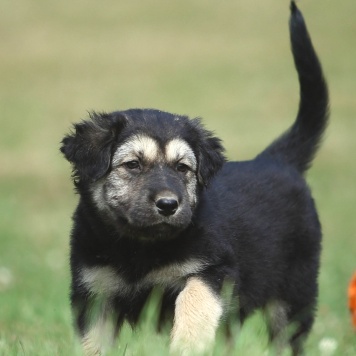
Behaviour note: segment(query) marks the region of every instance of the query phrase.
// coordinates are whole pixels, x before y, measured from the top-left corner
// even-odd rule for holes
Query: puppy
[[[99,355],[112,345],[124,321],[135,325],[152,288],[158,286],[164,291],[159,321],[172,317],[171,352],[181,354],[202,353],[212,346],[217,328],[223,316],[233,313],[242,323],[257,307],[265,310],[271,341],[278,341],[285,332],[288,325],[293,324],[292,332],[287,337],[294,356],[302,353],[302,343],[312,327],[318,291],[317,281],[321,240],[321,229],[314,203],[303,175],[309,167],[319,145],[328,120],[328,93],[322,70],[310,39],[301,13],[292,1],[290,25],[291,45],[300,84],[300,104],[296,120],[291,128],[254,159],[242,162],[226,162],[221,141],[202,126],[199,120],[151,109],[138,109],[102,114],[92,113],[89,119],[74,125],[74,131],[63,139],[61,150],[73,167],[74,183],[80,198],[73,220],[74,224],[71,236],[71,301],[77,328],[86,354]],[[225,281],[232,283],[232,303],[224,303],[220,293]]]

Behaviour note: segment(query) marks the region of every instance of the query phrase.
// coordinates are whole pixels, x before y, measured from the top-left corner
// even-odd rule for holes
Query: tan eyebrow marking
[[[148,136],[144,135],[135,135],[127,140],[125,143],[118,147],[117,151],[114,154],[112,164],[117,165],[123,162],[123,161],[137,158],[139,156],[143,156],[143,158],[152,161],[157,160],[159,155],[159,147],[157,142],[152,138]]]
[[[197,166],[196,158],[192,149],[187,142],[181,139],[175,138],[168,142],[165,148],[165,155],[168,162],[174,162],[180,160],[184,163],[189,164],[194,171]]]

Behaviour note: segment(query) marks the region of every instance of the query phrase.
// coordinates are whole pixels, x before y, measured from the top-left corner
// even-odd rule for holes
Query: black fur
[[[102,177],[109,169],[113,145],[117,138],[118,133],[125,125],[125,117],[121,115],[113,115],[93,113],[90,115],[91,121],[84,121],[74,125],[75,133],[67,136],[63,139],[62,144],[61,151],[69,162],[73,163],[74,171],[72,176],[83,181],[95,181]]]
[[[264,308],[270,301],[282,301],[286,307],[288,321],[297,323],[290,341],[294,355],[302,351],[301,343],[310,331],[314,318],[318,291],[317,282],[321,241],[321,229],[314,203],[307,185],[302,176],[310,164],[318,147],[328,119],[328,95],[320,64],[312,45],[302,15],[292,1],[290,25],[292,50],[300,82],[300,105],[296,121],[290,129],[253,160],[244,162],[225,162],[220,140],[202,127],[199,121],[155,110],[131,110],[106,114],[92,114],[91,119],[75,125],[75,132],[64,138],[61,149],[67,159],[73,164],[75,181],[81,198],[74,216],[74,225],[71,238],[72,302],[79,331],[83,336],[86,330],[86,314],[93,296],[79,280],[82,266],[111,266],[132,286],[151,271],[175,262],[179,263],[194,257],[206,261],[206,267],[198,275],[219,294],[226,278],[234,283],[234,295],[238,297],[238,316],[241,322],[257,308]],[[142,133],[156,140],[162,147],[173,138],[181,138],[189,144],[198,160],[196,169],[198,202],[189,223],[134,226],[121,216],[113,217],[100,211],[94,203],[90,187],[110,173],[113,151],[137,133]],[[114,299],[118,331],[124,319],[135,325],[152,286],[148,286],[126,297],[118,294]],[[184,179],[169,168],[164,168],[163,173],[167,185],[179,195]],[[175,299],[180,291],[166,289],[162,304],[162,316],[173,314]],[[147,173],[147,180],[156,180],[156,185],[162,185],[159,174]],[[271,339],[277,337],[276,332],[271,328]],[[147,236],[144,241],[138,237]]]
[[[308,33],[303,17],[293,1],[291,7],[292,16],[290,20],[290,35],[293,55],[295,64],[297,68],[300,86],[300,103],[297,118],[291,129],[278,139],[259,156],[266,157],[270,155],[296,167],[301,172],[306,171],[309,167],[319,146],[323,134],[328,121],[328,90],[323,76],[322,69]]]

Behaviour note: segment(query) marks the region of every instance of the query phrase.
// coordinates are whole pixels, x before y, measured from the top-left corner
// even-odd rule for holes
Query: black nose
[[[172,198],[161,198],[155,202],[159,213],[165,216],[173,215],[176,211],[178,207],[178,201]]]

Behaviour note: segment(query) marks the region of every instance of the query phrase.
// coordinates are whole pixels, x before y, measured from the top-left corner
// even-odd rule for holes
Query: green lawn
[[[204,118],[204,122],[224,140],[229,159],[245,159],[253,157],[293,121],[298,106],[298,86],[289,48],[288,21],[288,1],[227,1],[197,0],[165,1],[161,0],[105,1],[1,0],[0,5],[0,335],[0,355],[75,355],[80,353],[72,331],[69,301],[68,237],[71,223],[70,217],[76,203],[70,180],[70,168],[58,151],[60,141],[72,122],[85,118],[89,110],[109,111],[134,107],[151,107]],[[332,116],[325,142],[308,176],[319,210],[324,232],[318,317],[308,342],[307,355],[330,355],[319,348],[336,346],[334,355],[356,355],[356,334],[351,325],[346,302],[347,284],[356,267],[356,45],[356,2],[352,0],[299,2],[323,63],[330,87]],[[118,348],[117,355],[163,355],[167,353],[168,335],[153,336],[146,320],[138,333],[133,334],[125,327]],[[258,313],[248,323],[244,329],[236,331],[236,354],[262,355],[267,348],[265,330]],[[223,341],[217,344],[216,355],[226,354]]]

